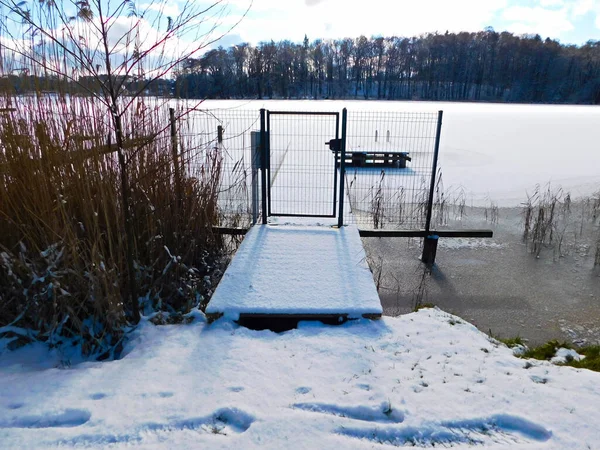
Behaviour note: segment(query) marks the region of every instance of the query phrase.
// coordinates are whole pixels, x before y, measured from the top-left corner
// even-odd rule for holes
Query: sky
[[[254,0],[246,16],[236,28],[218,43],[225,47],[242,42],[257,43],[261,41],[280,40],[302,41],[305,34],[312,40],[319,38],[336,38],[381,35],[411,36],[429,32],[464,31],[479,31],[489,26],[498,31],[508,31],[518,34],[539,34],[544,38],[549,37],[565,44],[581,45],[590,40],[600,40],[600,0],[344,0]],[[252,0],[230,0],[230,14],[225,20],[226,24],[234,23],[250,4]]]
[[[430,32],[481,31],[488,27],[517,34],[537,34],[557,40],[564,44],[584,45],[588,40],[600,40],[600,0],[136,0],[136,15],[128,14],[123,1],[100,0],[89,4],[96,5],[91,23],[77,21],[57,26],[52,22],[45,28],[46,8],[34,8],[33,18],[45,31],[54,34],[59,41],[67,28],[86,42],[101,67],[105,58],[98,52],[99,30],[98,4],[102,6],[105,17],[109,16],[108,36],[112,55],[131,55],[137,45],[140,50],[149,52],[145,60],[147,70],[154,70],[167,60],[180,58],[196,57],[209,49],[221,46],[226,47],[245,42],[255,45],[262,41],[282,41],[302,42],[305,35],[312,41],[316,39],[356,38],[361,35],[410,37]],[[14,51],[16,61],[31,52],[31,29],[13,16],[0,35],[0,44]],[[67,16],[76,15],[74,0],[61,0],[57,5]],[[63,60],[50,57],[45,64],[60,66]],[[179,31],[164,42],[164,38],[171,28]],[[126,70],[127,65],[123,62],[118,70]]]

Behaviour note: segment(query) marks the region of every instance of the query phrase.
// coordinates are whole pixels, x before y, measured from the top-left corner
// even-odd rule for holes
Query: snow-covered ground
[[[0,448],[9,449],[61,447],[124,448],[336,448],[388,448],[404,446],[472,448],[573,449],[598,448],[600,437],[600,373],[515,358],[509,349],[492,341],[470,324],[439,310],[427,309],[417,313],[374,321],[363,320],[334,327],[308,322],[289,332],[253,331],[222,320],[208,326],[200,312],[194,313],[195,321],[186,325],[154,326],[145,318],[128,342],[123,359],[109,362],[86,362],[72,366],[60,356],[35,345],[0,355]]]

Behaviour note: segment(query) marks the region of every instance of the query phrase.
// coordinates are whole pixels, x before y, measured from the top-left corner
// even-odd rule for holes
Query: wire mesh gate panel
[[[429,202],[430,184],[433,176],[438,119],[438,113],[414,113],[349,111],[347,118],[346,151],[347,159],[351,161],[353,156],[355,164],[347,165],[345,170],[346,210],[351,211],[350,220],[362,229],[379,229],[420,230],[425,228]],[[404,153],[410,159],[400,163],[398,156]]]
[[[438,113],[420,113],[347,111],[345,162],[344,223],[353,223],[363,230],[421,230],[425,228],[433,174]],[[336,217],[340,206],[340,156],[332,152],[326,142],[341,138],[340,114],[336,112],[310,112],[266,111],[265,144],[267,158],[266,197],[270,215],[295,216]],[[261,187],[255,157],[260,147],[254,139],[261,131],[260,111],[227,109],[226,110],[194,111],[177,120],[181,156],[190,178],[219,177],[218,203],[220,214],[219,226],[249,228],[254,211],[260,203]],[[436,194],[432,203],[435,221],[437,208],[444,204],[443,193],[435,186]],[[404,153],[411,159],[401,162],[395,157]]]
[[[274,216],[336,217],[338,175],[335,156],[327,144],[330,140],[339,138],[339,112],[307,112],[267,111],[268,148],[268,214]]]
[[[224,110],[195,110],[185,115],[179,122],[179,133],[184,164],[188,175],[200,179],[200,177],[219,177],[218,205],[219,209],[219,226],[248,228],[252,222],[253,199],[255,203],[259,200],[252,198],[252,165],[253,161],[252,134],[260,129],[260,113],[256,110],[222,109]]]

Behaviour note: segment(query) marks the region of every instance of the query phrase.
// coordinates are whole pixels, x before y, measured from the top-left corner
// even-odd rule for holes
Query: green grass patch
[[[529,349],[522,355],[520,357],[527,359],[529,358],[541,360],[549,360],[556,355],[556,351],[560,348],[565,348],[574,349],[578,354],[586,356],[585,358],[579,361],[572,359],[566,361],[563,365],[576,368],[587,369],[594,371],[600,372],[600,345],[595,345],[578,348],[575,348],[573,345],[566,342],[560,342],[557,340],[552,340],[542,345]]]
[[[487,334],[494,340],[498,341],[504,344],[509,348],[513,348],[517,346],[525,346],[525,343],[523,339],[519,336],[508,338],[502,338],[492,332],[491,328],[490,328]]]
[[[585,358],[580,361],[572,361],[567,363],[567,365],[578,368],[583,368],[595,371],[600,372],[600,345],[595,345],[582,348],[577,350],[578,354],[585,355]]]
[[[539,346],[531,348],[524,352],[521,356],[524,358],[529,358],[541,360],[549,360],[556,355],[556,351],[560,348],[566,348],[570,349],[574,347],[566,342],[560,342],[557,340],[551,340],[546,343]]]
[[[512,348],[516,347],[517,346],[525,346],[525,344],[523,340],[520,336],[515,336],[517,337],[507,338],[496,338],[498,341],[504,343],[507,347]]]
[[[416,312],[422,309],[429,308],[435,308],[436,306],[435,304],[431,303],[425,303],[415,306],[414,311],[415,312]]]

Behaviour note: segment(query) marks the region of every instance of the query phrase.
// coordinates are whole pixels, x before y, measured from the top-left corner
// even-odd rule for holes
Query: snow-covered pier
[[[383,312],[357,228],[352,225],[339,228],[326,224],[306,226],[266,224],[254,226],[250,229],[215,291],[206,309],[206,317],[213,320],[223,316],[232,320],[259,318],[306,320],[315,319],[344,321],[353,318],[379,318]]]

